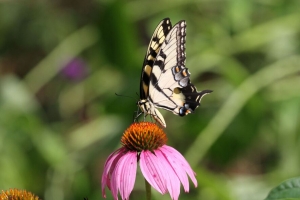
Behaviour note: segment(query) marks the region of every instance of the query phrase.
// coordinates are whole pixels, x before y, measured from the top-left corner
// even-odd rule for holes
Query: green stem
[[[146,179],[145,180],[146,194],[146,198],[147,200],[151,200],[151,187],[149,183],[148,183]]]

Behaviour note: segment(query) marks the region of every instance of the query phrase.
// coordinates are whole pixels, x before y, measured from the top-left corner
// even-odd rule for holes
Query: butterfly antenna
[[[125,97],[129,98],[134,99],[132,96],[123,95],[115,93],[115,95],[121,97]]]

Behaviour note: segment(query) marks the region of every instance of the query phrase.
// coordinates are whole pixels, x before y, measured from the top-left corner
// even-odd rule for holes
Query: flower
[[[141,122],[139,123],[133,123],[124,133],[121,140],[123,146],[111,154],[106,161],[102,177],[102,193],[104,198],[106,198],[105,188],[106,186],[110,189],[115,200],[118,200],[118,192],[123,200],[128,200],[129,196],[133,189],[136,176],[137,164],[139,162],[142,174],[149,184],[155,189],[162,194],[169,192],[172,200],[177,200],[180,193],[180,183],[182,183],[185,192],[189,192],[189,186],[188,175],[197,188],[197,181],[195,177],[195,174],[186,160],[176,149],[166,145],[167,139],[166,135],[160,127],[153,123],[145,122]]]
[[[0,199],[3,200],[39,200],[39,197],[30,192],[29,192],[25,190],[13,189],[8,189],[10,190],[3,191],[3,189],[1,193],[0,194]]]
[[[79,81],[83,79],[87,76],[88,72],[88,68],[84,60],[79,58],[73,58],[63,67],[62,71],[61,71],[64,76],[69,79],[75,81]]]

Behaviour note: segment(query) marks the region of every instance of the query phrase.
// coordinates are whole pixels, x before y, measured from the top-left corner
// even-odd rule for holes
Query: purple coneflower
[[[121,140],[123,147],[117,150],[110,155],[107,160],[104,167],[104,171],[102,175],[102,193],[104,198],[106,198],[105,188],[106,186],[110,189],[115,200],[118,200],[118,192],[123,200],[128,200],[134,186],[138,161],[140,164],[141,171],[147,182],[155,189],[162,194],[169,192],[172,200],[177,200],[180,193],[180,183],[182,183],[185,192],[189,192],[189,186],[188,175],[197,188],[197,181],[195,177],[195,174],[186,160],[178,151],[171,147],[166,145],[167,139],[166,135],[160,127],[153,123],[145,122],[141,122],[139,123],[133,123],[124,133]],[[147,199],[150,199],[149,195],[150,191],[147,191]]]
[[[3,189],[1,193],[0,194],[0,199],[3,200],[40,200],[40,198],[32,193],[25,190],[14,189],[10,189],[5,191]]]

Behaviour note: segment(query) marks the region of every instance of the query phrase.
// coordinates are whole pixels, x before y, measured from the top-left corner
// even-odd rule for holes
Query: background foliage
[[[158,22],[168,16],[174,24],[184,18],[187,22],[187,66],[192,74],[192,80],[199,90],[210,89],[215,91],[203,99],[201,107],[192,115],[182,118],[163,111],[167,124],[168,144],[179,150],[188,160],[197,174],[198,188],[192,188],[189,194],[182,193],[179,199],[234,200],[256,200],[266,198],[269,191],[284,180],[299,175],[300,125],[300,55],[300,0],[263,0],[159,1],[52,0],[19,1],[7,0],[0,3],[0,189],[18,188],[30,190],[44,199],[101,199],[100,180],[105,160],[112,151],[120,146],[119,138],[132,121],[138,98],[140,72],[148,41]],[[144,198],[143,179],[139,172],[131,200]],[[162,196],[154,192],[156,199],[170,199],[169,195]],[[115,93],[131,97],[118,97]]]

